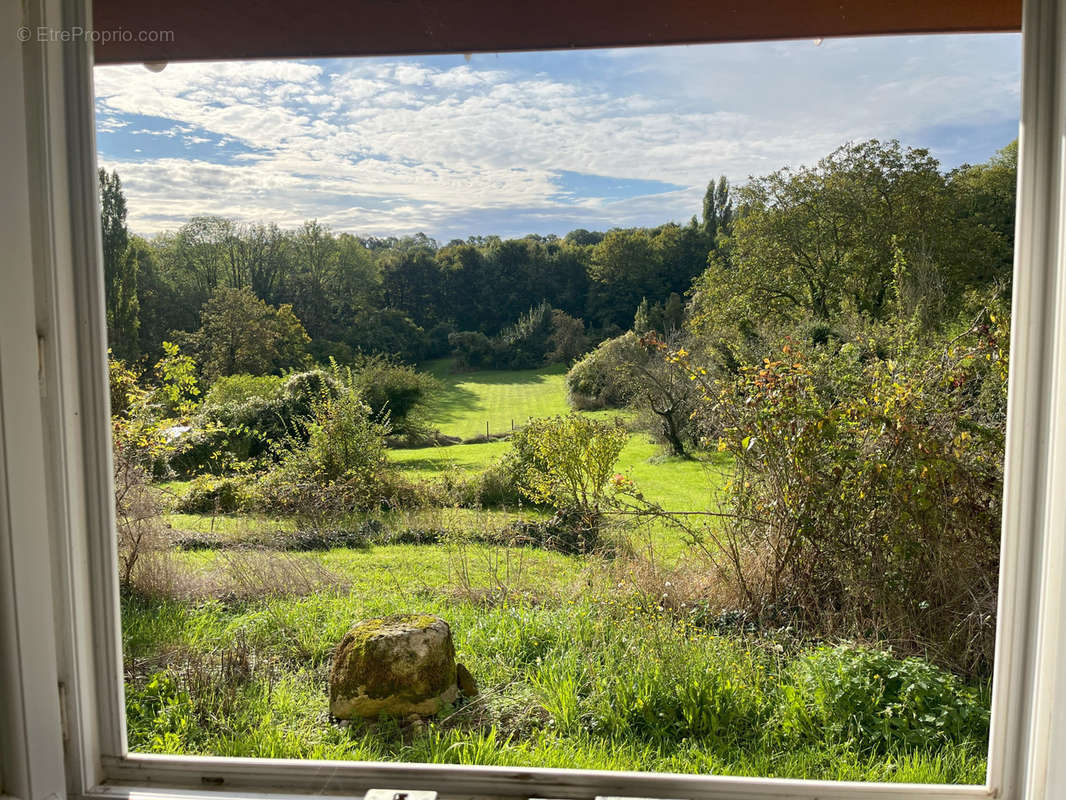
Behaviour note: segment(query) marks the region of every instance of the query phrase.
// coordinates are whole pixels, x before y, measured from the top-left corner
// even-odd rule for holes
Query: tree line
[[[175,231],[144,239],[128,230],[126,203],[119,174],[100,171],[103,248],[109,340],[115,355],[129,361],[153,361],[162,355],[162,343],[181,332],[208,340],[219,315],[236,314],[259,332],[270,314],[291,315],[303,331],[287,321],[290,349],[306,334],[306,350],[315,360],[349,360],[355,354],[383,354],[412,362],[449,353],[451,334],[464,334],[469,344],[504,335],[545,304],[570,332],[598,341],[629,328],[639,305],[678,303],[730,227],[733,201],[725,178],[710,184],[701,222],[695,216],[685,225],[670,223],[654,228],[618,229],[602,232],[577,229],[564,236],[476,237],[440,244],[425,235],[377,238],[333,231],[313,219],[290,231],[271,223],[244,223],[218,216],[195,216]]]

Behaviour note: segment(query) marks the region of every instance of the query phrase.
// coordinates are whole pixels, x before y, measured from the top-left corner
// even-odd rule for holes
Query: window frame
[[[987,782],[978,786],[886,784],[553,769],[333,761],[305,761],[129,754],[126,745],[111,470],[105,327],[97,199],[91,46],[84,41],[16,48],[22,72],[9,81],[24,99],[9,97],[13,123],[0,130],[26,133],[0,157],[15,172],[10,196],[25,203],[26,217],[0,223],[15,245],[0,311],[12,310],[0,323],[0,646],[0,789],[0,796],[108,798],[219,793],[219,789],[245,793],[354,795],[381,786],[436,790],[446,795],[578,798],[612,795],[706,798],[906,798],[1051,797],[1066,781],[1066,731],[1066,461],[1053,456],[1066,451],[1066,199],[1066,0],[1024,0],[1022,25],[1023,65],[1012,335],[996,661]],[[23,0],[24,25],[91,28],[89,0]],[[15,523],[32,519],[33,537]],[[12,61],[10,43],[3,43],[0,55]],[[29,703],[41,703],[41,714],[28,714]]]

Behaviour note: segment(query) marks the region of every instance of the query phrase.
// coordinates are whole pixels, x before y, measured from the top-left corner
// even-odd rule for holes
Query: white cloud
[[[389,234],[422,230],[446,238],[494,230],[514,234],[535,223],[545,230],[653,223],[692,216],[707,180],[723,172],[735,181],[789,164],[814,161],[847,139],[900,136],[952,125],[978,127],[1008,120],[1018,113],[1018,38],[985,36],[830,41],[816,48],[810,42],[505,56],[465,64],[443,59],[361,60],[333,63],[271,62],[172,64],[160,74],[136,66],[96,68],[97,103],[105,165],[119,170],[128,191],[131,227],[145,233],[174,228],[194,213],[214,213],[291,225],[311,216],[358,233]],[[678,191],[611,202],[594,196],[559,197],[558,171],[667,182],[685,187]],[[160,141],[181,134],[186,145],[217,143],[193,158],[176,151],[161,159],[134,155],[144,133]],[[159,117],[167,127],[132,122],[143,117]],[[106,134],[125,137],[110,150]]]

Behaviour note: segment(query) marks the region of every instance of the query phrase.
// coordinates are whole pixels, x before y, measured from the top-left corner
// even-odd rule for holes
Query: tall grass
[[[473,558],[466,592],[446,566],[419,586],[408,571],[395,583],[383,571],[360,575],[363,552],[337,551],[307,557],[354,578],[350,590],[196,605],[125,597],[123,606],[131,748],[161,752],[274,757],[359,759],[676,771],[680,772],[883,780],[983,781],[983,699],[950,681],[915,702],[973,711],[973,723],[944,730],[915,716],[907,735],[867,738],[854,735],[847,723],[852,716],[894,714],[876,672],[905,663],[881,656],[817,674],[844,674],[846,691],[834,693],[832,680],[823,681],[820,695],[804,688],[817,652],[783,639],[718,635],[591,575],[586,560],[539,553],[528,570],[511,574],[515,590],[503,598],[476,591],[506,578],[486,559]],[[386,722],[339,727],[327,719],[326,676],[332,649],[350,624],[363,617],[413,610],[442,614],[454,627],[458,659],[471,668],[484,691],[474,703],[449,709],[425,725],[404,726]],[[378,548],[381,562],[400,551],[411,565],[445,548]],[[801,714],[815,726],[801,730],[788,722]],[[820,718],[809,704],[818,696],[824,697]],[[204,564],[211,556],[196,554],[188,565]]]

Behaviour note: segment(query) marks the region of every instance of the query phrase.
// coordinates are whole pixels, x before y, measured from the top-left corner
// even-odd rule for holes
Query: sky
[[[476,235],[564,234],[570,230],[657,225],[698,216],[707,182],[724,173],[733,185],[786,166],[812,165],[846,141],[898,138],[904,145],[928,148],[945,169],[986,160],[1017,135],[1020,83],[1020,35],[886,37],[602,50],[394,58],[175,63],[156,74],[139,65],[95,67],[98,162],[121,176],[133,232],[148,236],[177,229],[193,215],[210,214],[292,228],[311,218],[333,229],[367,237],[426,233],[441,242]]]

